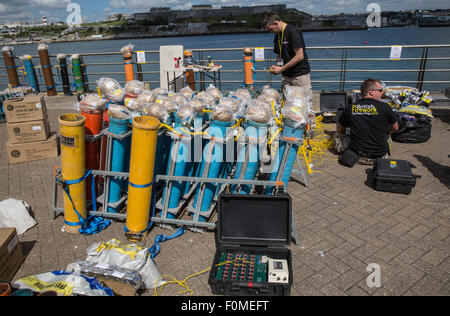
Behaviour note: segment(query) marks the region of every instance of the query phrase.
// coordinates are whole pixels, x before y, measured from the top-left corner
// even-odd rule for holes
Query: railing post
[[[340,79],[340,92],[344,92],[345,90],[346,72],[346,68],[347,68],[346,64],[347,60],[347,51],[344,47],[342,50],[341,64]]]
[[[142,71],[143,73],[142,64],[138,62],[136,62],[136,63],[136,64],[138,80],[142,82],[144,81]],[[134,52],[134,54],[137,61],[137,59],[136,52]]]
[[[420,92],[422,90],[423,86],[424,77],[426,69],[426,65],[428,56],[428,47],[424,48],[423,47],[421,60],[418,76],[416,87]]]
[[[84,90],[85,93],[89,93],[89,81],[87,75],[87,68],[85,63],[84,62],[83,56],[80,56],[81,68],[81,72],[83,84]]]

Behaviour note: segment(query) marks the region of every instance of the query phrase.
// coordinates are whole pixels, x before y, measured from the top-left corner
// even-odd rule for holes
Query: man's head
[[[362,94],[364,98],[370,98],[374,99],[379,100],[382,98],[384,90],[380,81],[375,79],[366,79],[361,85],[360,89]]]
[[[268,31],[272,33],[278,33],[282,31],[282,22],[278,14],[274,13],[270,13],[265,16],[263,24],[264,24],[264,28]]]

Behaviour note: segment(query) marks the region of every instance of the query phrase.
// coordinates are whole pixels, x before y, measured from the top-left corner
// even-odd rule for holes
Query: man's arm
[[[393,123],[395,124],[390,124],[388,127],[389,133],[391,134],[395,132],[399,129],[399,125],[398,122]]]
[[[300,62],[304,59],[304,55],[303,48],[299,47],[301,48],[294,48],[294,50],[296,54],[295,55],[289,62],[282,66],[272,66],[271,68],[271,72],[273,72],[275,74],[279,74],[294,66]]]

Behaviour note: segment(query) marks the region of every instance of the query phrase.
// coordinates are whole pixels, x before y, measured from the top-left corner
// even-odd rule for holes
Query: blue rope
[[[84,235],[89,235],[98,233],[103,230],[110,226],[111,222],[101,217],[95,216],[94,215],[90,216],[85,220],[77,210],[73,201],[71,197],[69,189],[69,185],[81,183],[92,174],[92,170],[87,170],[83,177],[78,179],[65,181],[57,179],[57,182],[61,184],[71,203],[74,211],[78,215],[79,222],[68,222],[64,220],[64,223],[69,226],[81,226],[79,232]],[[95,213],[97,210],[96,203],[95,184],[95,180],[92,176],[91,183],[92,199],[93,209]]]
[[[156,236],[154,241],[154,245],[151,246],[148,251],[151,257],[151,259],[155,258],[159,253],[160,251],[160,247],[159,243],[167,241],[173,239],[182,235],[186,232],[186,228],[184,227],[179,227],[172,235],[168,236],[164,235],[165,234],[160,234]]]

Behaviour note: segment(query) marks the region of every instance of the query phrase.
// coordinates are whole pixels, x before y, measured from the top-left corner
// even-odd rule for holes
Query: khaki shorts
[[[284,90],[286,85],[297,86],[299,86],[305,88],[309,93],[312,98],[312,89],[310,77],[310,73],[304,75],[296,77],[290,77],[282,76],[282,89]]]

